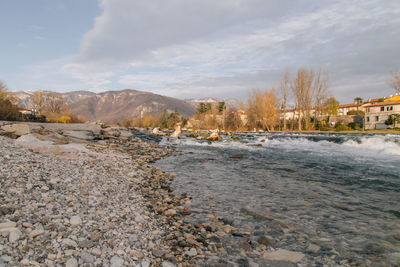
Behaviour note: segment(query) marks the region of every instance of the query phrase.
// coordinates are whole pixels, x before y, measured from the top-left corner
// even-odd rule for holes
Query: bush
[[[58,118],[57,121],[59,123],[69,123],[71,120],[72,119],[68,116],[62,116]]]
[[[6,99],[0,99],[0,120],[15,121],[20,120],[23,118],[18,110],[18,107],[12,104],[10,100]]]
[[[12,94],[7,91],[8,90],[6,84],[2,81],[0,81],[0,120],[8,120],[13,121],[22,119],[21,113],[19,111],[17,106],[13,104],[15,98]]]
[[[343,125],[338,124],[340,125],[338,125],[335,127],[335,131],[348,131],[353,129],[347,126]]]
[[[352,122],[348,124],[348,127],[352,128],[354,130],[360,130],[360,125],[354,122]]]

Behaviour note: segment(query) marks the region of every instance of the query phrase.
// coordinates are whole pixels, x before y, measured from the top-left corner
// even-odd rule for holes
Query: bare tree
[[[315,77],[314,82],[314,101],[315,115],[314,126],[316,122],[316,121],[322,114],[323,104],[327,98],[328,97],[329,79],[328,75],[327,73],[323,73],[322,69],[319,69]]]
[[[32,109],[34,109],[40,114],[44,111],[46,104],[46,94],[45,92],[37,91],[38,92],[34,92],[34,94],[32,98],[30,100],[30,105]]]
[[[50,92],[46,94],[45,107],[45,111],[48,112],[52,113],[56,113],[60,114],[61,113],[67,109],[67,105],[65,99],[59,94],[54,92]]]
[[[281,95],[281,107],[283,114],[283,130],[286,130],[287,126],[286,123],[286,114],[287,106],[288,92],[290,85],[290,74],[289,69],[286,69],[285,73],[281,81],[280,87]]]
[[[390,72],[391,76],[388,81],[390,86],[398,93],[400,94],[400,73],[391,70]]]
[[[267,129],[269,131],[273,130],[277,120],[276,107],[277,109],[278,99],[273,90],[267,90],[263,92],[256,90],[254,90],[252,94],[248,100],[248,122],[250,128],[254,127],[255,128]]]
[[[298,117],[298,130],[300,131],[302,127],[302,121],[304,118],[305,124],[305,128],[309,129],[310,120],[311,114],[313,95],[313,86],[314,72],[305,68],[299,68],[297,75],[291,82],[291,87],[293,94],[295,98],[295,102],[296,108],[299,112]]]
[[[235,109],[229,109],[226,111],[226,115],[224,118],[224,128],[229,131],[237,131],[242,125],[242,123],[239,112]]]
[[[314,109],[314,117],[317,118],[322,114],[322,104],[326,99],[328,94],[329,80],[328,75],[323,73],[322,69],[320,69],[315,73],[312,69],[300,68],[298,69],[297,76],[290,81],[290,86],[292,90],[294,98],[295,106],[295,112],[298,111],[298,130],[302,130],[303,120],[304,122],[305,129],[310,129],[311,116],[313,116],[312,112]]]

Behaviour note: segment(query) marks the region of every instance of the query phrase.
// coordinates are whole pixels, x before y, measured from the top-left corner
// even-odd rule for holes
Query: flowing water
[[[225,218],[242,232],[250,232],[249,244],[260,236],[266,236],[276,247],[305,253],[307,264],[318,266],[352,265],[357,266],[394,266],[400,255],[400,135],[366,134],[296,133],[235,133],[239,140],[234,140],[229,136],[222,136],[222,142],[210,142],[183,137],[179,140],[163,139],[160,144],[175,145],[181,153],[157,162],[155,166],[163,170],[178,173],[173,185],[176,194],[186,193],[193,198],[190,208],[206,211],[190,218],[194,222],[206,222],[205,214],[212,213]],[[235,257],[234,245],[243,237],[239,236],[228,239],[227,259]]]

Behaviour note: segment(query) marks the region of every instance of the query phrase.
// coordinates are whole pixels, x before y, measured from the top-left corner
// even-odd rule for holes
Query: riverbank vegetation
[[[265,90],[254,89],[249,95],[247,102],[242,102],[236,107],[228,107],[225,102],[200,102],[197,107],[196,112],[191,118],[184,118],[176,112],[169,113],[165,111],[161,116],[146,115],[130,120],[124,120],[121,125],[133,127],[148,127],[173,128],[179,125],[188,129],[199,130],[244,131],[321,131],[325,132],[334,131],[338,132],[349,131],[363,131],[365,113],[361,110],[348,110],[346,114],[341,114],[342,118],[338,115],[339,103],[329,90],[329,76],[327,72],[321,69],[316,70],[304,68],[299,68],[293,75],[287,69],[283,74],[279,85]],[[400,122],[400,118],[393,114],[386,123],[396,129],[396,125]],[[389,84],[396,90],[400,75],[393,73]],[[356,97],[354,103],[363,104],[363,98]]]
[[[0,81],[0,120],[15,121],[30,121],[47,122],[70,123],[80,123],[85,122],[85,118],[79,115],[75,116],[68,107],[65,99],[60,94],[53,92],[35,92],[33,97],[29,104],[32,109],[21,109],[18,105],[18,100],[8,89],[6,85],[3,81]]]
[[[18,110],[18,105],[17,107],[14,103],[13,105],[14,100],[12,94],[9,93],[6,84],[2,81],[0,81],[0,120],[4,120],[15,121],[22,119],[22,117]]]

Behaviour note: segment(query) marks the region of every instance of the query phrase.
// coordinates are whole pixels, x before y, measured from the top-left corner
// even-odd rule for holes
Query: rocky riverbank
[[[304,254],[283,250],[271,250],[268,238],[264,237],[256,241],[239,241],[237,249],[223,243],[229,235],[244,240],[249,234],[233,227],[230,221],[201,210],[189,209],[190,197],[185,194],[176,197],[170,185],[175,176],[151,167],[150,163],[174,153],[173,148],[148,142],[150,137],[139,134],[133,135],[126,129],[116,127],[86,130],[70,126],[67,130],[53,124],[51,130],[44,125],[10,125],[3,129],[8,137],[0,136],[0,240],[0,266],[198,266],[293,266],[303,259]],[[204,223],[191,223],[190,218],[204,213]],[[238,252],[235,262],[226,260],[227,253],[232,254]],[[247,256],[250,252],[259,261],[248,261]]]
[[[165,155],[169,150],[152,149],[139,140],[132,140],[130,146],[135,147],[137,157],[132,161],[132,155],[119,151],[113,141],[100,144],[89,144],[83,149],[71,151],[63,151],[59,148],[42,150],[17,146],[13,140],[6,137],[0,137],[0,178],[1,188],[0,197],[1,201],[0,214],[0,266],[39,266],[57,266],[65,264],[65,266],[121,266],[147,266],[151,264],[163,263],[166,267],[170,264],[151,252],[158,250],[170,250],[163,240],[165,227],[149,213],[142,195],[137,191],[137,187],[147,172],[145,163],[157,157]]]

